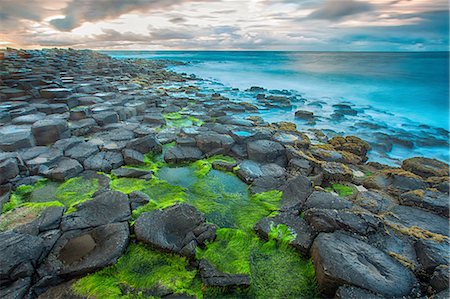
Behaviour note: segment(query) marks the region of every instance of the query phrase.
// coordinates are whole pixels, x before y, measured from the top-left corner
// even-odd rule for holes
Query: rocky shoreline
[[[57,49],[25,51],[9,49],[0,54],[0,291],[0,298],[185,298],[189,297],[288,298],[334,297],[339,298],[447,298],[449,294],[449,165],[437,160],[421,157],[404,160],[401,169],[366,161],[371,145],[355,136],[339,136],[314,144],[290,122],[266,123],[259,117],[236,118],[236,112],[258,111],[258,107],[248,102],[234,102],[219,94],[204,94],[195,84],[195,78],[165,70],[168,61],[119,60],[91,51]],[[255,86],[252,91],[261,101],[280,103],[286,98],[265,93]],[[296,116],[308,119],[312,116],[299,110]]]

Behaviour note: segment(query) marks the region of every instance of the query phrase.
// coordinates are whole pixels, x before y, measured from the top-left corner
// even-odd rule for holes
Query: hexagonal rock
[[[7,282],[11,282],[24,277],[30,276],[34,273],[34,269],[43,250],[43,242],[42,238],[25,234],[8,231],[0,233],[0,280],[3,284]]]
[[[201,151],[205,153],[209,153],[214,152],[214,154],[226,154],[231,148],[234,144],[234,140],[231,136],[224,134],[220,134],[213,132],[207,132],[205,133],[201,133],[195,136],[196,142],[197,142],[197,146]]]
[[[443,176],[449,176],[449,165],[445,163],[435,159],[426,158],[422,157],[415,157],[404,160],[402,164],[402,168],[415,174],[426,178],[436,176],[436,177]]]
[[[225,288],[228,290],[233,290],[239,288],[246,288],[250,286],[250,278],[248,275],[238,274],[232,274],[224,273],[219,271],[210,263],[206,260],[201,260],[199,263],[200,276],[203,284],[209,287],[216,287]]]
[[[32,127],[32,132],[35,139],[37,145],[46,145],[51,144],[62,138],[66,138],[70,137],[70,131],[68,125],[66,121],[61,119],[46,119],[35,122]]]
[[[86,201],[76,206],[76,211],[64,216],[61,222],[61,230],[65,231],[77,229],[82,229],[104,225],[110,223],[127,221],[130,217],[131,213],[128,197],[123,193],[115,191],[108,191],[97,195],[94,199]]]
[[[129,235],[129,229],[127,221],[119,223],[112,223],[85,230],[74,230],[66,232],[59,238],[49,255],[44,261],[38,271],[39,275],[46,278],[51,277],[55,277],[68,278],[83,275],[114,264],[123,253],[128,245]]]
[[[328,181],[351,181],[353,175],[351,169],[350,171],[349,167],[342,163],[336,162],[323,162],[321,166],[324,175],[324,179]]]
[[[449,199],[448,195],[443,193],[430,190],[415,190],[404,193],[400,195],[400,201],[402,205],[419,207],[447,217],[449,216]]]
[[[203,154],[201,150],[195,147],[181,146],[175,146],[170,148],[165,152],[164,156],[164,160],[169,163],[174,163],[193,162],[198,160],[202,158]]]
[[[113,111],[107,111],[105,112],[97,113],[92,115],[92,119],[93,117],[97,123],[101,126],[105,126],[105,125],[119,122],[119,117],[117,113]]]
[[[281,204],[281,210],[286,211],[299,211],[303,206],[307,199],[313,191],[313,185],[310,179],[304,176],[300,175],[290,180],[284,185],[282,189],[283,193]]]
[[[257,162],[270,163],[285,164],[286,162],[285,152],[285,148],[279,143],[274,141],[268,140],[259,140],[255,141],[247,143],[247,151],[249,159]],[[281,161],[279,160],[284,160],[284,163]]]
[[[34,146],[35,142],[29,126],[6,126],[0,128],[0,150],[7,151],[15,151],[19,149],[28,148]]]
[[[123,157],[126,165],[141,165],[145,164],[145,158],[143,154],[137,151],[130,149],[124,149],[122,152]]]
[[[15,159],[8,159],[0,163],[0,185],[5,183],[9,181],[11,179],[15,177],[19,174],[19,170],[17,160]]]
[[[144,242],[156,248],[164,251],[177,253],[189,257],[194,257],[195,253],[196,247],[214,239],[216,229],[214,225],[206,223],[204,215],[193,207],[186,204],[178,204],[163,210],[157,210],[142,214],[137,220],[135,224],[135,232],[137,240]]]
[[[311,251],[311,255],[313,259],[320,291],[326,296],[333,296],[340,285],[346,284],[362,288],[389,297],[399,297],[411,295],[418,281],[410,270],[404,267],[387,254],[360,240],[342,233],[337,232],[335,233],[321,233],[314,241]]]
[[[149,135],[144,137],[134,139],[127,143],[126,148],[135,150],[143,154],[149,153],[152,152],[157,153],[161,153],[162,151],[162,147],[161,143],[157,140],[155,136]]]
[[[76,176],[83,171],[83,167],[77,160],[69,158],[63,157],[56,162],[47,167],[43,167],[39,172],[46,177],[55,180],[59,181],[63,181],[72,178]]]
[[[313,241],[316,234],[304,219],[295,214],[283,212],[273,217],[266,217],[262,219],[256,224],[254,228],[257,234],[263,238],[267,240],[272,226],[276,227],[277,225],[282,224],[287,226],[295,236],[295,239],[289,244],[292,246],[305,256],[308,256],[310,247]]]
[[[40,92],[41,97],[44,98],[50,99],[51,98],[63,98],[68,96],[72,93],[70,89],[64,88],[50,88],[46,89],[41,89]]]
[[[109,172],[113,169],[117,168],[123,165],[123,158],[121,153],[113,152],[100,152],[84,160],[83,164],[85,169],[90,170],[94,170],[98,171]]]

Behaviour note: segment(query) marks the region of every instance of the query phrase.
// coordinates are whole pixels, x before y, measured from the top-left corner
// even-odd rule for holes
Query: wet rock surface
[[[10,50],[0,64],[0,222],[0,297],[5,298],[78,298],[73,285],[79,278],[127,258],[126,250],[137,241],[144,243],[155,252],[187,257],[193,270],[206,288],[225,289],[233,294],[242,288],[251,293],[257,279],[249,274],[221,272],[210,260],[196,260],[196,251],[214,243],[219,228],[205,221],[205,215],[214,219],[224,217],[202,205],[218,208],[224,202],[235,200],[236,194],[220,199],[224,192],[244,192],[236,184],[209,190],[215,181],[195,191],[205,197],[195,206],[175,202],[192,199],[194,177],[209,177],[210,168],[237,177],[251,196],[249,200],[263,202],[264,212],[256,219],[249,219],[254,211],[237,204],[233,212],[246,212],[239,221],[253,221],[247,233],[263,242],[272,237],[274,229],[286,226],[290,235],[289,248],[304,259],[312,258],[321,295],[326,297],[351,298],[448,297],[449,207],[449,169],[447,163],[423,157],[406,159],[396,167],[366,161],[374,151],[387,153],[399,145],[412,150],[414,146],[445,141],[448,132],[422,128],[429,136],[419,140],[414,133],[386,128],[367,136],[370,144],[356,136],[338,136],[335,131],[311,129],[315,123],[347,121],[363,114],[362,110],[346,103],[333,105],[331,115],[325,117],[312,108],[326,104],[319,101],[310,105],[290,91],[270,91],[260,87],[250,87],[243,99],[228,98],[228,94],[243,95],[234,90],[221,94],[200,89],[201,79],[164,70],[169,63],[137,60],[116,60],[95,52],[57,49],[37,51]],[[168,186],[158,176],[159,165],[184,166],[202,159],[192,172],[183,172],[178,179],[184,186]],[[295,115],[303,125],[287,122],[269,123],[257,114],[273,107]],[[185,295],[163,287],[153,290],[127,287],[120,289],[121,294],[175,297]],[[54,190],[81,178],[90,181],[94,188],[83,180],[75,191],[57,195]],[[377,130],[370,121],[352,124]],[[270,276],[272,268],[284,261],[284,257],[262,272]],[[135,273],[148,273],[151,269],[137,267]],[[207,160],[218,155],[227,155],[226,159]],[[227,229],[237,229],[236,224],[227,222]],[[48,179],[44,188],[38,189],[43,179]],[[78,197],[88,189],[88,197]]]
[[[162,211],[157,211],[145,213],[136,221],[135,230],[137,239],[165,251],[177,253],[190,257],[194,256],[196,248],[205,244],[206,241],[212,241],[215,237],[215,226],[206,223],[204,215],[191,206],[183,204],[173,206]]]

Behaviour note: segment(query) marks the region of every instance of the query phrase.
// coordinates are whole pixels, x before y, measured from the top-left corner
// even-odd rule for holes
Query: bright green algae
[[[115,265],[101,270],[95,273],[82,278],[75,283],[73,287],[74,292],[80,295],[92,298],[159,298],[160,294],[168,291],[178,294],[185,294],[199,298],[202,298],[201,284],[197,277],[197,270],[187,270],[188,263],[187,259],[176,255],[156,252],[140,244],[130,244],[125,254],[121,257]]]
[[[93,194],[99,189],[99,184],[97,179],[88,179],[81,177],[77,177],[68,180],[63,183],[52,182],[45,179],[39,181],[32,185],[24,185],[18,186],[14,192],[12,193],[10,201],[3,206],[3,213],[7,212],[28,203],[28,204],[41,202],[41,203],[57,201],[72,211],[75,205],[84,201],[91,199]]]
[[[174,112],[172,113],[167,113],[163,114],[163,116],[166,121],[167,126],[169,127],[173,127],[177,128],[195,126],[201,126],[204,122],[195,117],[178,112]]]
[[[248,274],[251,279],[251,287],[247,290],[238,290],[243,293],[238,297],[259,298],[311,298],[318,297],[314,267],[311,261],[302,259],[296,251],[290,247],[286,246],[294,237],[286,227],[276,226],[269,236],[269,242],[263,242],[253,233],[235,229],[222,228],[217,231],[217,240],[207,245],[206,249],[198,249],[197,258],[207,259],[221,271],[234,274]],[[209,291],[212,298],[221,297],[213,291]]]
[[[340,197],[344,197],[352,195],[354,192],[353,188],[352,188],[349,186],[341,184],[335,183],[336,184],[332,184],[331,187],[326,188],[326,190],[330,192],[333,191],[337,193]]]

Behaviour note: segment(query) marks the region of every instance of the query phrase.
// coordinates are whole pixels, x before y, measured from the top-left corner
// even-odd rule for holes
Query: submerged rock
[[[449,165],[445,163],[435,159],[431,159],[422,157],[415,157],[404,160],[402,164],[402,168],[415,174],[425,178],[432,177],[449,176]]]

